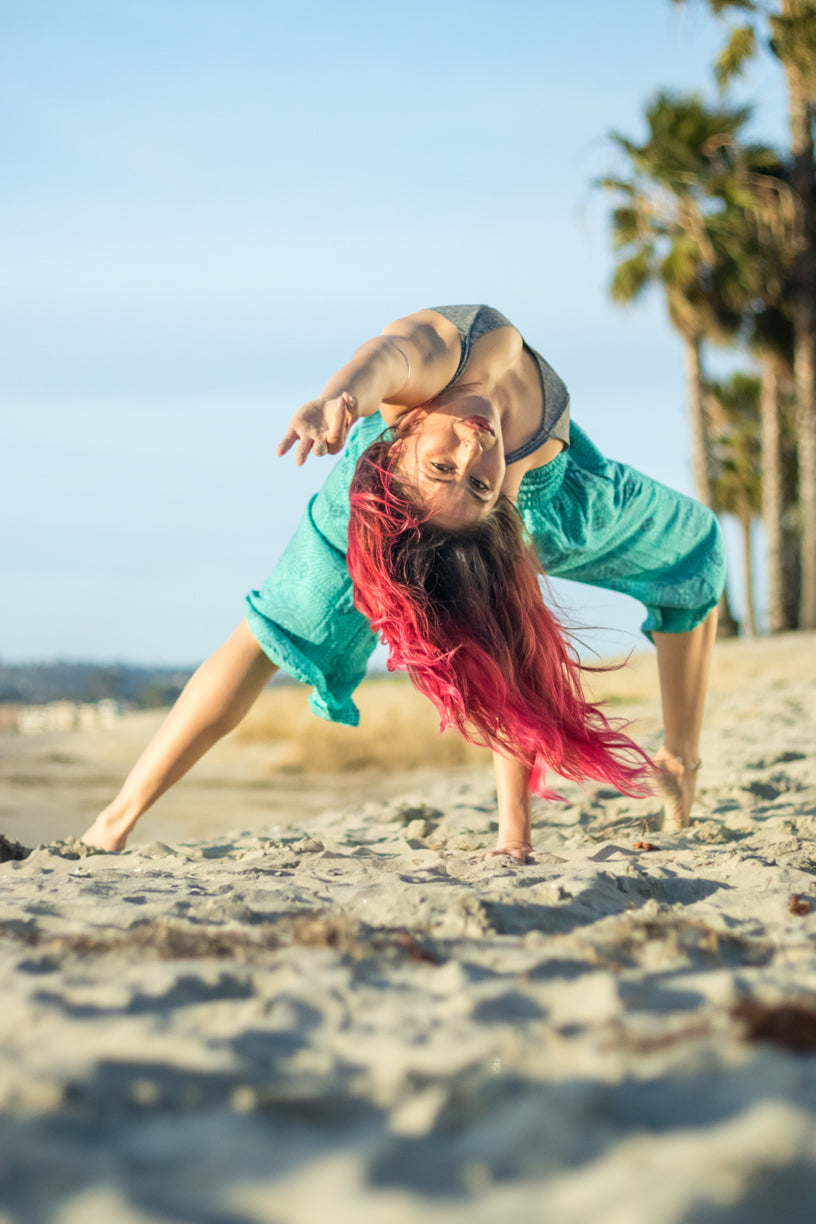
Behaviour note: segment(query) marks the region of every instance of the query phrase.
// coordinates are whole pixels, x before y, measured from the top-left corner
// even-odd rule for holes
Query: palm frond
[[[715,69],[716,80],[721,90],[725,89],[730,82],[743,74],[745,64],[756,53],[756,37],[753,25],[738,26],[732,30],[728,41],[716,60]]]
[[[760,379],[754,375],[736,371],[727,381],[707,381],[705,386],[704,405],[711,444],[710,459],[714,509],[720,512],[757,516],[761,513],[761,438]]]
[[[644,248],[616,266],[610,286],[610,294],[613,300],[623,303],[629,303],[638,298],[646,286],[654,277],[655,272],[652,259],[652,251],[648,248]]]
[[[720,17],[726,14],[729,10],[734,9],[742,11],[756,11],[757,7],[755,0],[706,0],[708,6],[715,16]],[[686,4],[686,0],[671,0],[676,5]]]
[[[619,250],[644,239],[644,227],[642,221],[642,212],[637,206],[629,205],[614,209],[611,216],[612,241],[614,249]]]

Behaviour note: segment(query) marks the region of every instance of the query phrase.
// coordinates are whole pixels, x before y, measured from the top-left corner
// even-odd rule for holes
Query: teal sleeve
[[[524,475],[518,505],[545,573],[628,594],[645,605],[647,615],[641,630],[651,641],[653,632],[681,633],[690,630],[703,621],[718,602],[725,584],[725,547],[718,521],[709,508],[624,464],[606,459],[573,421],[570,428],[571,446],[551,463]]]
[[[267,656],[294,678],[313,687],[309,705],[321,718],[357,726],[360,714],[351,696],[365,674],[367,663],[378,639],[364,616],[354,607],[352,585],[346,565],[349,510],[349,488],[359,454],[384,430],[385,424],[378,414],[355,425],[343,456],[334,466],[321,490],[312,498],[295,533],[274,570],[260,589],[250,592],[246,600],[248,625]]]

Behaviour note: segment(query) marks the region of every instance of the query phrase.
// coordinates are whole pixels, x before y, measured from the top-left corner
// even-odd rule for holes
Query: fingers
[[[297,466],[301,466],[305,463],[308,456],[312,450],[314,445],[314,439],[308,436],[301,437],[295,450],[294,458]]]
[[[327,428],[325,434],[325,440],[326,444],[333,445],[340,441],[344,429],[346,414],[345,406],[342,402],[338,401],[334,407],[327,412]]]
[[[324,442],[305,430],[303,426],[297,423],[294,417],[287,431],[283,438],[276,448],[276,452],[279,457],[285,455],[296,442],[297,444],[294,454],[295,461],[298,466],[302,466],[312,451],[318,456],[326,453],[326,446]]]
[[[296,464],[301,467],[311,453],[320,458],[328,453],[335,454],[342,448],[356,409],[356,398],[348,393],[344,393],[334,400],[308,405],[293,416],[286,433],[276,449],[278,456],[283,456],[296,444],[294,455]]]
[[[354,410],[356,403],[356,398],[345,392],[336,399],[330,408],[327,404],[327,425],[325,440],[329,446],[343,442],[348,426],[348,414]]]
[[[315,441],[307,435],[301,436],[295,427],[291,426],[276,448],[277,456],[283,456],[289,451],[296,441],[297,445],[294,454],[295,461],[298,466],[302,466],[313,447]],[[316,454],[325,453],[325,447],[322,451],[315,449]]]
[[[276,448],[276,452],[278,456],[282,456],[287,453],[293,444],[298,438],[298,432],[290,425],[285,435]]]

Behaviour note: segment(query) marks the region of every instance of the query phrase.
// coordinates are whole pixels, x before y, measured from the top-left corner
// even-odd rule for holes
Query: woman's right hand
[[[277,454],[282,457],[297,442],[294,457],[297,465],[301,467],[311,452],[318,456],[338,453],[344,446],[351,426],[359,417],[358,399],[347,391],[335,397],[322,397],[303,406],[292,417],[286,432],[277,449]]]

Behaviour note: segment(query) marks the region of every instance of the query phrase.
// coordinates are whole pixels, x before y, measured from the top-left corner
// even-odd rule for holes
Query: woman
[[[83,836],[89,844],[120,850],[140,815],[244,716],[278,666],[315,689],[309,703],[324,718],[355,725],[359,718],[352,699],[380,630],[389,642],[392,657],[463,733],[494,748],[500,833],[495,851],[526,862],[530,851],[530,791],[547,794],[543,770],[554,765],[568,777],[605,777],[634,793],[642,786],[643,754],[581,696],[576,660],[540,598],[531,596],[531,565],[519,526],[523,521],[544,572],[631,593],[648,607],[644,631],[657,645],[666,743],[654,757],[671,827],[687,826],[699,767],[698,744],[724,564],[721,536],[711,511],[622,465],[604,459],[569,417],[569,397],[561,379],[500,312],[484,306],[426,309],[396,321],[367,343],[292,420],[277,453],[295,448],[295,462],[345,449],[264,588],[249,594],[247,619],[193,677],[116,797]]]

